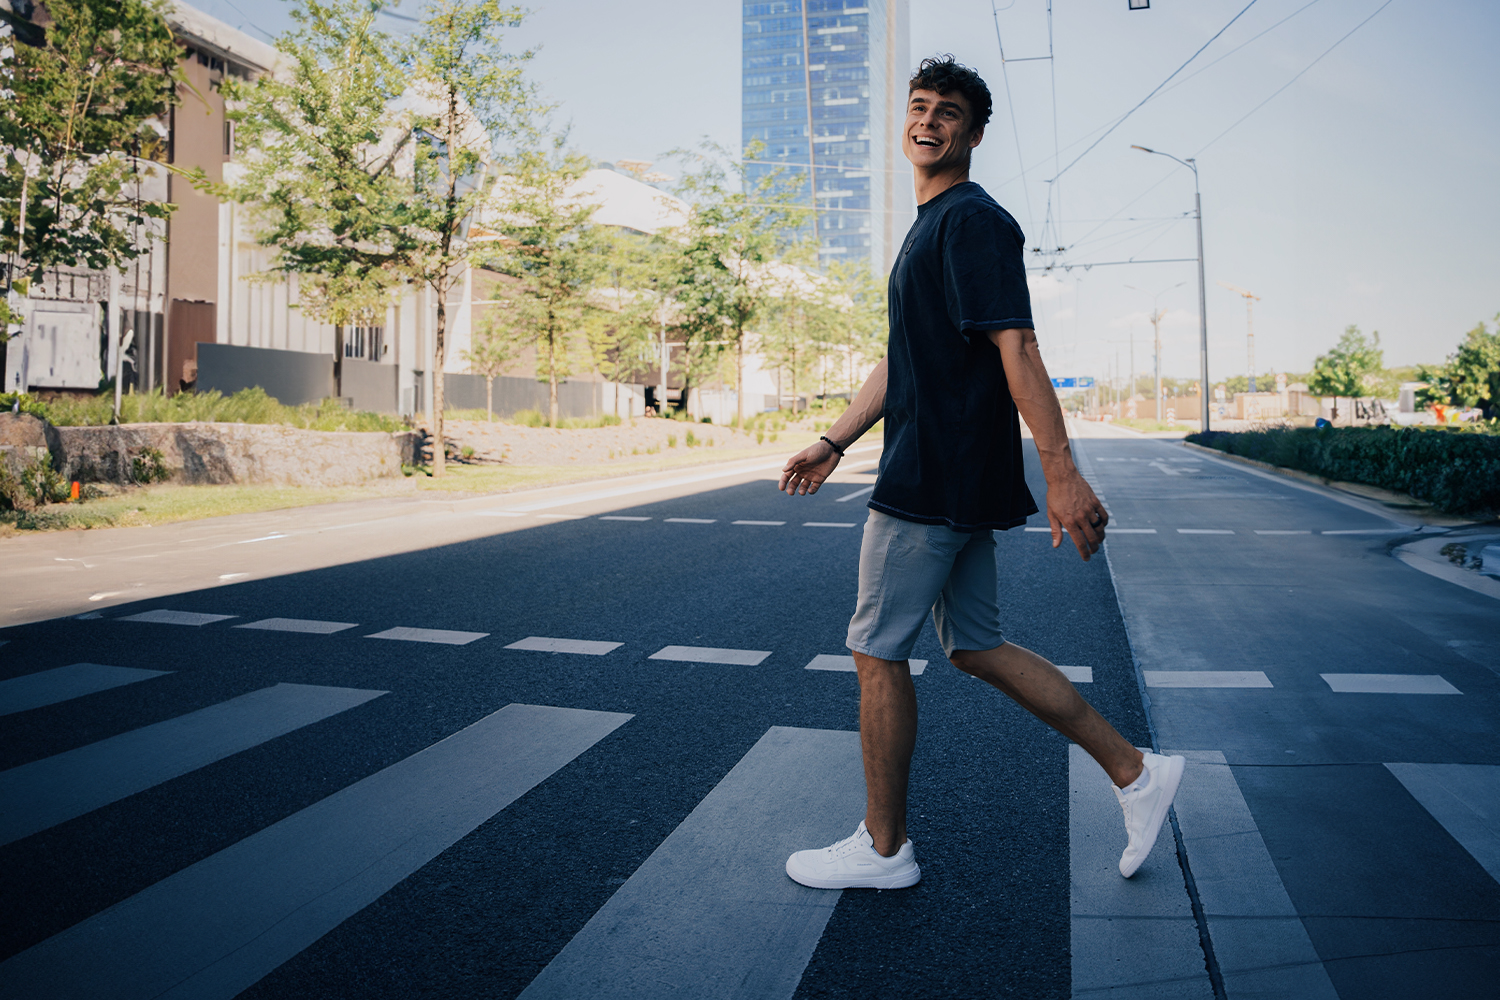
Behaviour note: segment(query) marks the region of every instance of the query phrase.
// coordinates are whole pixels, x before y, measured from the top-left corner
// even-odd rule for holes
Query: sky
[[[1380,333],[1387,366],[1441,362],[1475,324],[1500,314],[1500,112],[1500,4],[1485,0],[1155,0],[1147,11],[1129,11],[1126,0],[1053,0],[1051,60],[1014,61],[1048,54],[1047,0],[911,0],[911,60],[942,51],[979,70],[994,94],[995,111],[970,174],[1020,221],[1031,247],[1063,252],[1028,255],[1030,264],[1085,265],[1034,274],[1031,291],[1040,340],[1052,375],[1105,378],[1131,370],[1150,372],[1152,306],[1167,310],[1161,325],[1163,374],[1193,378],[1198,368],[1197,268],[1194,262],[1113,265],[1107,262],[1196,257],[1192,172],[1168,159],[1130,149],[1133,143],[1198,161],[1202,196],[1210,370],[1213,380],[1247,372],[1247,300],[1220,282],[1253,292],[1255,372],[1307,371],[1350,324]],[[533,0],[528,18],[507,36],[515,50],[538,49],[527,71],[569,126],[572,146],[601,160],[647,159],[675,174],[664,153],[711,138],[734,148],[740,135],[740,2],[730,0]],[[195,6],[260,38],[287,28],[287,0],[189,0]],[[1186,64],[1175,78],[1106,136],[1103,131]],[[397,13],[416,14],[419,0],[403,0]]]

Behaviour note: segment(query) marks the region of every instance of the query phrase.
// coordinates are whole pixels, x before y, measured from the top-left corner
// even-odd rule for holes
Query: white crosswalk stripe
[[[1272,688],[1273,684],[1263,671],[1201,671],[1143,670],[1147,687],[1168,688]]]
[[[555,653],[570,653],[588,655],[604,655],[624,645],[620,642],[598,641],[532,636],[507,645],[506,649],[528,650]]]
[[[650,659],[688,662],[753,666],[758,665],[770,655],[770,651],[760,651],[704,647],[669,645],[651,655]]]
[[[853,656],[830,654],[819,654],[806,664],[804,669],[832,671],[855,672],[857,668]],[[910,658],[908,663],[911,676],[918,676],[924,673],[929,661],[925,659]]]
[[[625,714],[511,704],[438,743],[345,788],[1,963],[0,995],[68,1000],[157,997],[179,1000],[229,1000],[362,909],[631,718]]]
[[[1463,693],[1439,675],[1331,673],[1320,674],[1333,692],[1348,693],[1413,694],[1428,695],[1458,695]]]
[[[117,620],[122,621],[193,626],[200,626],[237,617],[233,615],[186,612],[163,609],[159,609],[123,617]]]
[[[210,707],[47,758],[0,772],[0,845],[10,843],[364,703],[386,692],[280,683]]]
[[[457,645],[464,645],[485,637],[490,633],[407,627],[395,627],[367,636],[366,638]]]
[[[312,634],[331,634],[357,627],[357,623],[347,623],[287,618],[269,618],[234,626],[236,628]]]
[[[165,675],[171,672],[85,663],[77,663],[66,666],[0,681],[0,715],[6,715],[63,702],[68,700]]]

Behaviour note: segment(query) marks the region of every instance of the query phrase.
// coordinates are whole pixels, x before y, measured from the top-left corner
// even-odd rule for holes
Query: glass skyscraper
[[[804,191],[815,200],[820,264],[840,259],[866,259],[884,275],[914,215],[911,171],[898,146],[910,72],[908,48],[908,0],[748,0],[743,3],[742,142],[759,140],[766,145],[761,158],[772,166],[751,169],[755,178],[781,164],[791,182],[801,181]]]

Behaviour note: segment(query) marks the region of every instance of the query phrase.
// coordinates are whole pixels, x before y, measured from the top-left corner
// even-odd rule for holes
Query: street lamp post
[[[1133,144],[1132,148],[1156,155],[1163,155],[1191,169],[1195,179],[1195,214],[1197,233],[1197,248],[1200,327],[1200,405],[1201,431],[1209,431],[1209,402],[1208,344],[1206,322],[1206,299],[1201,202],[1198,171],[1194,158],[1180,159],[1170,154]]]

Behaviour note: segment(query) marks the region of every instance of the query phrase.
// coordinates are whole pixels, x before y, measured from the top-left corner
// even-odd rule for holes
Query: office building
[[[757,177],[778,166],[816,202],[816,233],[821,264],[841,259],[866,259],[884,275],[914,217],[911,171],[898,145],[910,71],[908,47],[908,0],[774,0],[743,3],[742,90],[742,142],[763,142],[765,167],[751,171]]]

